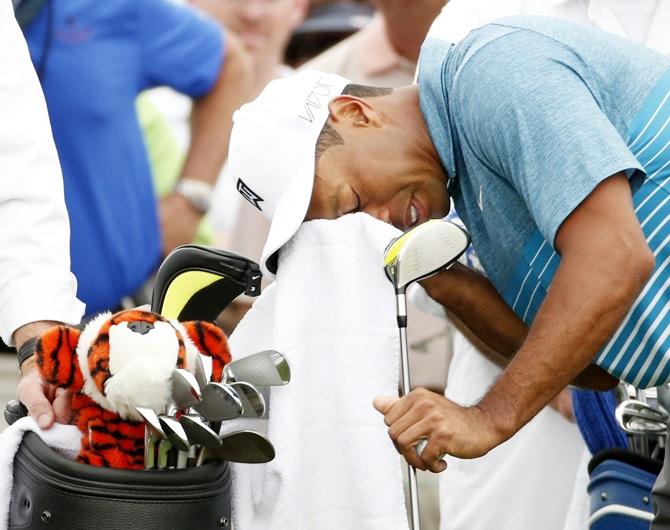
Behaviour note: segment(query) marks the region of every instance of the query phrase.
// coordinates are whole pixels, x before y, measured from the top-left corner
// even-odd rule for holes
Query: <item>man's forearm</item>
[[[583,258],[574,259],[564,257],[553,281],[552,286],[535,318],[523,345],[505,371],[478,405],[495,421],[497,430],[504,439],[512,435],[540,410],[581,371],[586,367],[622,321],[648,277],[649,270],[641,268],[636,271],[634,266],[627,268],[626,278],[622,278],[617,263],[599,262],[600,270],[594,270],[595,264],[591,260],[589,274],[585,273]]]
[[[458,263],[448,270],[423,281],[422,284],[431,297],[446,308],[455,319],[455,324],[464,326],[480,341],[487,347],[508,359],[512,358],[523,342],[527,333],[527,327],[508,306],[486,277]]]
[[[191,117],[191,141],[182,172],[183,177],[203,181],[214,184],[226,158],[232,125],[232,113],[248,99],[250,88],[250,70],[249,61],[242,47],[232,34],[227,33],[227,51],[222,70],[211,91],[204,96],[194,101]]]

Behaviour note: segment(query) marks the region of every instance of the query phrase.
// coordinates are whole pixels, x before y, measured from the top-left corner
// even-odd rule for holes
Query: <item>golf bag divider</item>
[[[14,460],[13,482],[8,525],[9,530],[46,528],[61,530],[125,530],[129,529],[156,530],[170,528],[185,530],[230,528],[230,502],[231,476],[228,464],[224,462],[213,462],[203,466],[174,470],[123,470],[97,467],[73,462],[52,450],[36,433],[26,432]]]
[[[597,453],[590,462],[588,468],[590,480],[587,490],[590,497],[590,530],[648,530],[653,514],[653,507],[651,497],[651,490],[662,466],[662,462],[622,448],[612,448]]]

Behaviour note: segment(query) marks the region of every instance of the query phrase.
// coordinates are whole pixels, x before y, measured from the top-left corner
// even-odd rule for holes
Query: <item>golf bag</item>
[[[588,490],[591,508],[589,523],[589,530],[649,530],[653,517],[653,508],[651,498],[651,490],[663,463],[658,459],[647,457],[626,449],[613,448],[604,450],[593,456],[588,468],[590,479]]]
[[[54,530],[125,530],[131,529],[160,530],[173,527],[182,530],[226,529],[231,527],[231,473],[227,462],[215,460],[200,466],[166,470],[129,470],[98,467],[73,462],[55,452],[34,432],[26,432],[14,459],[12,493],[8,523],[8,530],[47,528]],[[243,292],[251,296],[259,295],[261,274],[256,263],[236,254],[217,249],[193,245],[176,248],[163,262],[157,274],[152,296],[152,310],[169,318],[212,320],[233,300]],[[9,424],[28,412],[22,404],[15,400],[5,407],[5,418]]]
[[[13,486],[8,523],[8,530],[26,530],[48,528],[55,530],[125,530],[129,529],[160,530],[165,528],[194,529],[215,529],[230,528],[230,499],[231,477],[228,463],[219,461],[198,467],[166,471],[137,471],[103,468],[78,464],[60,455],[47,446],[36,433],[27,432],[14,460]]]

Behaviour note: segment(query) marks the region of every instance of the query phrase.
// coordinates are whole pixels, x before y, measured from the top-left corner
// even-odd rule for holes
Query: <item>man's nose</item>
[[[152,323],[144,321],[133,321],[128,324],[128,328],[134,332],[144,335],[154,328],[154,326]]]

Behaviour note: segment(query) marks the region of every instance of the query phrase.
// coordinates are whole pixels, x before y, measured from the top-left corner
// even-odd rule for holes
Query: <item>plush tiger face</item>
[[[169,402],[171,391],[170,379],[174,369],[184,367],[186,363],[186,350],[183,333],[164,317],[151,312],[131,310],[117,313],[111,316],[107,313],[98,316],[87,325],[80,336],[76,351],[84,383],[83,391],[104,408],[116,412],[124,419],[142,420],[135,410],[135,405],[142,405],[160,410]]]
[[[190,368],[193,364],[190,360],[201,352],[213,358],[213,377],[220,376],[222,366],[231,360],[225,336],[215,325],[204,322],[178,323],[148,311],[128,310],[114,314],[104,313],[91,320],[82,331],[66,326],[55,327],[43,334],[37,346],[37,361],[46,382],[88,395],[103,408],[117,413],[124,419],[139,421],[143,420],[134,408],[139,405],[161,411],[170,402],[172,373],[175,368]]]

